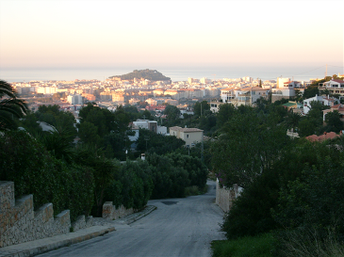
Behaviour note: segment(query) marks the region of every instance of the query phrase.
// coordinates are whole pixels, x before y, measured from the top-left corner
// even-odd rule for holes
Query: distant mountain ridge
[[[146,70],[134,70],[134,71],[127,74],[122,75],[118,75],[109,77],[110,79],[115,78],[119,78],[122,80],[133,80],[134,78],[139,79],[143,78],[151,81],[164,81],[171,80],[170,78],[165,76],[161,73],[156,70],[144,69]]]

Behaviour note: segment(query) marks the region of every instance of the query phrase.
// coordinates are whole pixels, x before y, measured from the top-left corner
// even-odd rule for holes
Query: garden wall
[[[0,247],[4,247],[53,236],[61,234],[69,233],[72,227],[74,231],[87,227],[92,226],[92,217],[86,220],[84,216],[80,216],[75,223],[71,224],[69,209],[64,211],[54,217],[53,205],[50,203],[45,204],[36,211],[34,211],[33,200],[33,195],[24,196],[18,200],[15,200],[14,183],[6,181],[0,181]]]
[[[103,204],[102,217],[105,219],[109,220],[113,220],[127,216],[137,211],[132,208],[128,209],[126,209],[122,204],[120,207],[116,208],[112,201],[108,201]]]
[[[223,211],[228,212],[231,208],[235,199],[239,196],[240,192],[240,188],[235,183],[232,188],[221,187],[218,179],[217,178],[216,185],[216,203]]]

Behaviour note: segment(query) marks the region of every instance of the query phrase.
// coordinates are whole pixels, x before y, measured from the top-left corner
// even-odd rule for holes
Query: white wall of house
[[[159,134],[166,135],[167,133],[167,127],[165,126],[157,126],[157,134]]]
[[[310,111],[311,107],[311,102],[313,101],[317,101],[321,102],[324,106],[332,106],[339,103],[339,99],[333,98],[333,97],[331,98],[327,96],[321,96],[315,95],[317,96],[307,99],[306,98],[303,102],[303,113],[306,114]]]
[[[189,147],[193,147],[196,144],[202,142],[203,138],[203,130],[202,130],[195,128],[183,128],[179,127],[175,126],[177,127],[171,127],[170,130],[170,135],[175,136],[185,141],[185,146]]]
[[[180,133],[180,138],[184,140],[185,142],[185,146],[189,147],[193,147],[194,146],[198,143],[202,142],[203,135],[203,131],[196,131],[192,132],[182,131]]]

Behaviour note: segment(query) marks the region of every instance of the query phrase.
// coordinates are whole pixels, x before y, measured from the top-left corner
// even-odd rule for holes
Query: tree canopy
[[[8,130],[17,128],[17,124],[15,118],[18,119],[23,117],[27,113],[28,109],[26,104],[23,100],[19,99],[16,92],[12,86],[4,80],[0,80],[0,131]]]

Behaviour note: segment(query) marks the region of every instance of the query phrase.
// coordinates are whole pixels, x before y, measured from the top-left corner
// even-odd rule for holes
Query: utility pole
[[[150,138],[150,137],[146,135],[145,134],[144,139],[146,142],[146,153],[147,151],[147,143]]]
[[[326,80],[327,74],[327,67],[328,67],[326,63],[326,65],[325,78]]]
[[[201,103],[201,118],[202,116],[202,101]]]
[[[203,131],[202,133],[201,146],[201,160],[203,164],[203,158],[204,160],[203,155],[204,148],[203,145]]]

